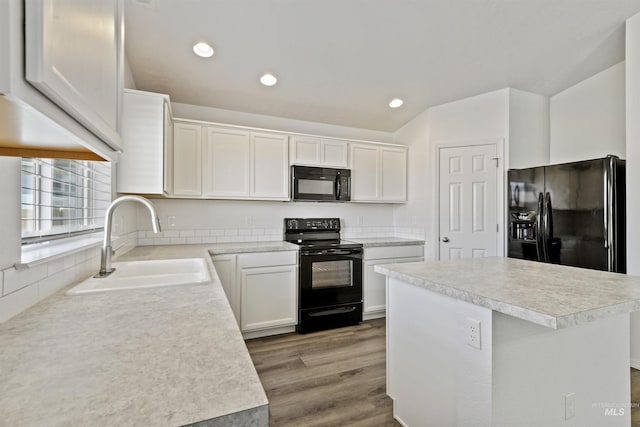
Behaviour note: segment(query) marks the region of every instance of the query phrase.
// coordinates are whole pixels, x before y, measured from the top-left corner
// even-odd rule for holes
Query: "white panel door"
[[[212,127],[208,127],[203,153],[204,157],[204,195],[212,197],[247,197],[250,193],[250,150],[251,143],[249,131]]]
[[[351,201],[374,201],[379,200],[380,196],[379,191],[379,181],[380,177],[379,160],[380,150],[377,146],[361,144],[351,144],[351,171],[352,175],[351,182]]]
[[[498,234],[497,225],[497,151],[496,144],[474,145],[459,147],[440,147],[439,155],[439,259],[450,259],[490,256],[497,255]]]
[[[173,194],[177,196],[201,196],[202,192],[202,126],[183,123],[175,123],[174,127],[173,154]]]
[[[289,178],[288,155],[288,139],[286,135],[266,133],[251,133],[251,157],[252,161],[251,170],[251,183],[250,196],[256,198],[263,198],[285,200],[289,199]]]
[[[385,201],[407,201],[407,148],[397,148],[383,147],[380,152],[381,170],[381,198]]]

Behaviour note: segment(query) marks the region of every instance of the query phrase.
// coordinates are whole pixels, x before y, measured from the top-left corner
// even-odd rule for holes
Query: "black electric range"
[[[298,306],[299,314],[297,331],[302,333],[355,324],[362,322],[362,244],[343,240],[340,237],[341,224],[339,218],[285,218],[284,223],[284,240],[299,245],[299,289]]]

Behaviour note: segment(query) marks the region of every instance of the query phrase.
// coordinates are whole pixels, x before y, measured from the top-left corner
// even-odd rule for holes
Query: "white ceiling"
[[[169,94],[175,102],[376,130],[394,131],[428,107],[502,88],[509,87],[550,96],[624,59],[624,20],[640,11],[640,0],[127,0],[125,14],[126,26],[126,52],[137,89]],[[215,55],[208,59],[196,57],[191,50],[194,42],[207,40],[215,48]],[[280,80],[275,87],[263,87],[257,80],[265,72],[272,72]],[[404,98],[405,105],[392,111],[386,104],[394,97]]]

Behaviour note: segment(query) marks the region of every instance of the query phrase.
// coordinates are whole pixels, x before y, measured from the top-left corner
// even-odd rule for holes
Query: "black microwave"
[[[301,166],[293,165],[291,171],[292,183],[291,188],[293,201],[332,201],[337,202],[350,201],[351,177],[351,171],[347,169],[340,169],[316,167]]]

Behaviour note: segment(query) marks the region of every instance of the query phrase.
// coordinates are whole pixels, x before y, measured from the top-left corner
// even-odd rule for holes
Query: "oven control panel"
[[[340,218],[301,218],[297,219],[291,218],[284,219],[286,231],[301,230],[325,230],[340,231]]]

